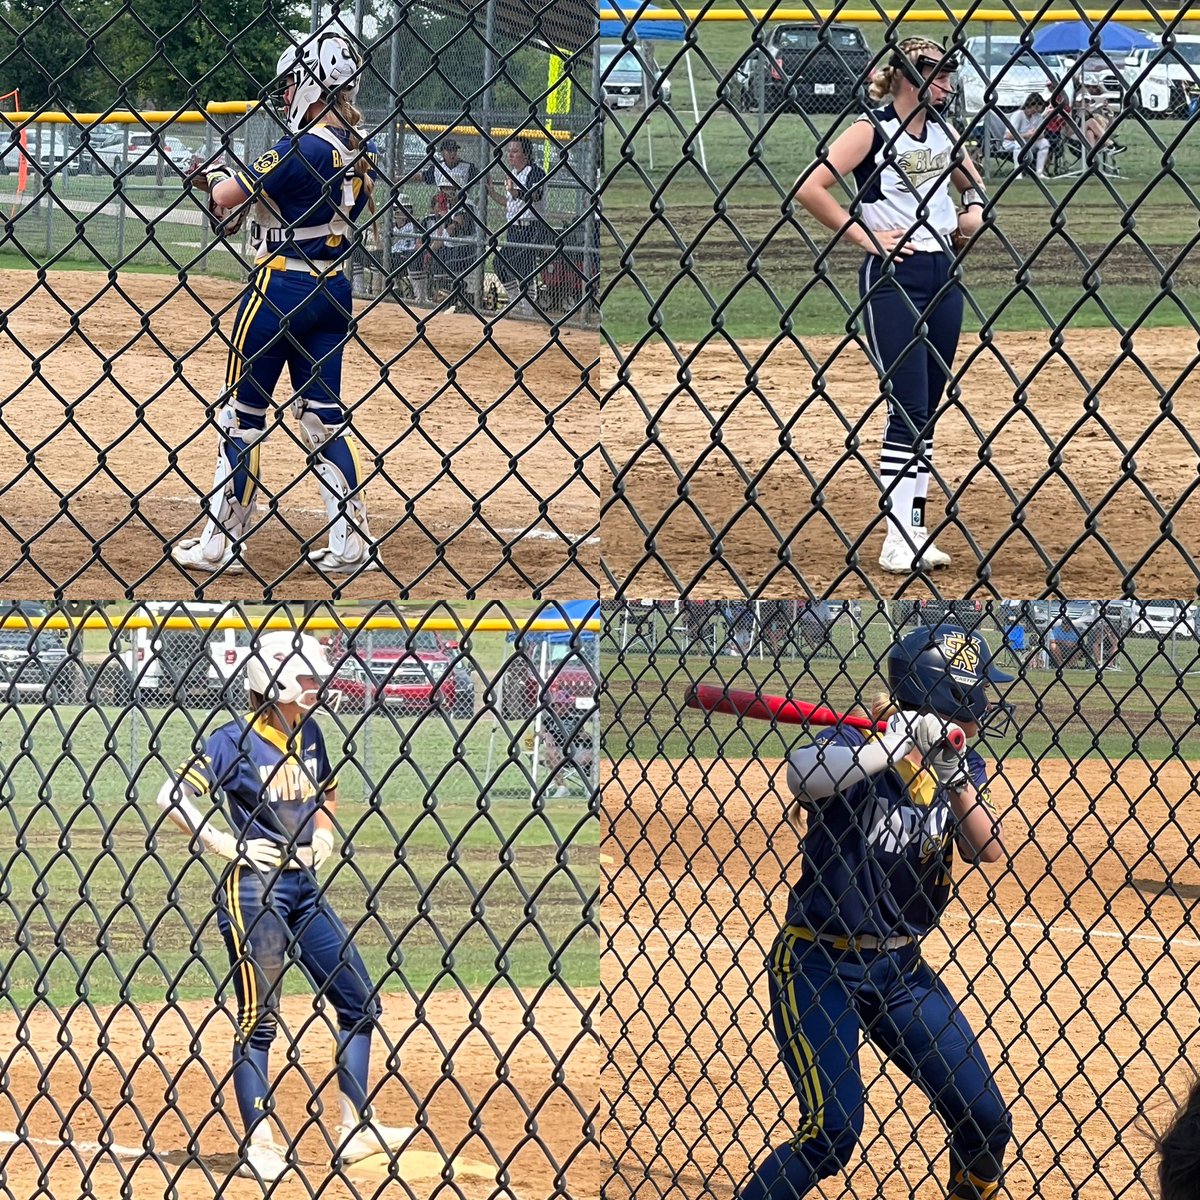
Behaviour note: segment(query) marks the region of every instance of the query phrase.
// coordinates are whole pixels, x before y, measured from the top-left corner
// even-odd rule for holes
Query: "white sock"
[[[910,448],[891,444],[885,441],[882,449],[880,473],[882,490],[889,495],[891,507],[888,517],[889,531],[903,534],[907,543],[912,543],[913,514],[917,483],[917,466]]]
[[[341,1124],[348,1129],[354,1129],[360,1122],[360,1115],[356,1105],[344,1094],[340,1094],[339,1098],[341,1114]]]

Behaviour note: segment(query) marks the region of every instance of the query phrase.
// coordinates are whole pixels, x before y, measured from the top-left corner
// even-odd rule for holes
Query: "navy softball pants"
[[[943,252],[917,252],[889,263],[875,255],[868,255],[860,270],[860,295],[866,302],[864,317],[869,348],[881,375],[882,392],[887,401],[887,418],[881,460],[881,478],[885,493],[891,488],[896,524],[922,526],[934,443],[934,422],[956,354],[965,303],[960,287],[952,279],[952,260]]]
[[[795,1200],[847,1165],[862,1133],[865,1101],[858,1051],[864,1035],[928,1097],[949,1131],[951,1168],[950,1197],[985,1200],[998,1192],[1005,1150],[1012,1134],[1010,1116],[976,1038],[955,1000],[922,958],[917,944],[895,951],[841,951],[806,938],[805,931],[789,928],[777,940],[768,961],[773,1028],[783,1061],[799,1100],[801,1123],[791,1141],[770,1151],[741,1191],[739,1200]]]

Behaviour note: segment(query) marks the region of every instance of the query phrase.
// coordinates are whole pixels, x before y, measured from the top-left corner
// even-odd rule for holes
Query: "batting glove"
[[[258,838],[246,840],[243,850],[234,835],[205,826],[200,833],[200,840],[207,850],[229,861],[243,861],[262,871],[276,869],[282,865],[282,856],[279,846],[268,839]]]
[[[935,774],[941,784],[954,791],[959,791],[972,779],[965,750],[955,750],[944,736],[924,756],[925,766]]]
[[[334,850],[334,840],[332,830],[320,828],[314,831],[311,844],[312,868],[315,872],[332,857]]]

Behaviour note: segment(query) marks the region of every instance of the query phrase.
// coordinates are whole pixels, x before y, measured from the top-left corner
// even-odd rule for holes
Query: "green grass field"
[[[656,327],[685,342],[722,329],[734,338],[767,338],[786,330],[800,335],[841,333],[860,323],[848,314],[858,304],[856,275],[862,252],[838,247],[819,270],[813,266],[832,236],[797,207],[785,215],[786,197],[836,119],[823,115],[739,113],[731,73],[750,48],[753,26],[747,21],[702,21],[692,59],[706,160],[702,163],[683,58],[671,70],[674,112],[622,112],[606,126],[604,215],[617,237],[605,232],[602,254],[604,327],[617,343],[630,343]],[[1200,275],[1187,254],[1170,280],[1174,300],[1162,298],[1164,267],[1198,236],[1195,190],[1200,184],[1200,143],[1179,119],[1121,123],[1123,180],[1050,180],[1045,195],[1033,181],[1009,179],[992,186],[999,199],[997,229],[976,246],[966,261],[967,328],[1032,329],[1052,324],[1081,327],[1183,325],[1200,300]],[[952,36],[953,26],[943,21],[901,25],[937,39]],[[884,25],[864,22],[861,28],[872,48],[883,44]],[[680,43],[659,43],[655,53],[664,67],[680,53]],[[1099,259],[1094,299],[1085,299],[1091,264]],[[1164,152],[1154,139],[1168,146],[1173,177],[1163,175]],[[994,24],[994,35],[1014,35],[1016,24]],[[983,23],[966,22],[965,36],[983,35]],[[722,85],[729,102],[714,108]]]
[[[378,717],[354,722],[348,744],[326,719],[326,737],[340,777],[339,821],[352,854],[330,884],[330,898],[348,926],[366,920],[354,937],[374,978],[390,990],[467,986],[478,989],[501,977],[525,988],[556,980],[574,988],[598,984],[598,944],[588,922],[598,882],[597,823],[584,796],[532,802],[519,766],[503,765],[509,754],[507,739],[497,734],[488,775],[490,725],[466,732],[439,719],[395,725]],[[0,977],[0,995],[18,1010],[43,994],[59,1005],[83,993],[96,1003],[210,996],[229,968],[212,906],[215,878],[204,862],[191,857],[184,834],[161,820],[154,798],[167,771],[189,755],[199,714],[19,706],[0,711],[0,756],[3,760],[0,826],[9,830],[0,859],[0,936],[11,949]]]
[[[802,727],[780,726],[718,714],[707,715],[681,705],[690,682],[709,682],[823,703],[845,712],[859,702],[867,706],[885,687],[882,670],[893,635],[885,619],[871,619],[865,603],[860,634],[838,626],[833,648],[818,657],[747,658],[699,653],[684,656],[664,646],[652,657],[637,651],[618,654],[610,641],[601,662],[605,687],[605,751],[610,759],[631,755],[640,760],[727,757],[781,761],[790,746],[807,736]],[[1062,758],[1078,761],[1098,754],[1115,764],[1130,754],[1154,762],[1180,756],[1197,760],[1197,706],[1200,702],[1200,645],[1187,639],[1163,646],[1153,638],[1124,637],[1113,662],[1119,669],[1101,672],[1083,665],[1048,671],[1029,664],[1019,674],[1011,661],[1001,664],[1018,677],[1004,697],[1016,706],[1015,724],[1006,736],[985,739],[982,752],[991,757]],[[994,648],[1003,640],[989,623],[981,630]]]

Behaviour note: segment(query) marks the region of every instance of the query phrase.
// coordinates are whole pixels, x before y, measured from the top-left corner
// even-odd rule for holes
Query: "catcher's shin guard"
[[[254,516],[259,467],[259,441],[264,431],[239,425],[231,403],[219,414],[218,421],[221,437],[213,486],[205,501],[209,516],[200,537],[184,539],[171,548],[171,557],[176,563],[188,569],[214,571],[223,568],[232,571],[241,570],[240,553]]]
[[[306,400],[300,412],[299,419],[305,443],[316,456],[315,469],[322,498],[330,524],[328,547],[309,552],[308,561],[320,570],[337,572],[378,569],[378,560],[371,557],[372,541],[368,525],[364,482],[354,442],[345,431],[345,416],[340,406],[318,405]],[[324,417],[334,418],[328,424]]]

